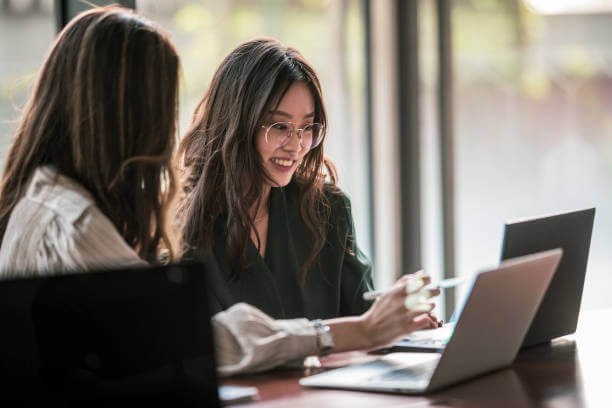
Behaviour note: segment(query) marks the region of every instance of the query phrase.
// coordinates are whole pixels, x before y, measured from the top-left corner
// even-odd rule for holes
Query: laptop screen
[[[546,342],[554,338],[572,333],[576,330],[582,295],[595,213],[595,208],[583,210],[568,212],[509,223],[505,227],[501,259],[503,260],[556,248],[563,248],[563,256],[524,340],[523,347]]]
[[[0,281],[0,320],[3,324],[0,339],[0,381],[1,386],[0,400],[50,402],[66,405],[99,404],[167,403],[174,406],[198,405],[203,406],[218,406],[216,371],[205,280],[204,266],[200,264],[182,264],[163,267],[124,269],[27,279]]]

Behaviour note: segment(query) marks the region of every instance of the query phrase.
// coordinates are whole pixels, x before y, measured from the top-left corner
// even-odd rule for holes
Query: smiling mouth
[[[270,159],[274,164],[285,167],[292,167],[295,162],[295,160],[291,160],[275,158],[271,158],[273,159]]]

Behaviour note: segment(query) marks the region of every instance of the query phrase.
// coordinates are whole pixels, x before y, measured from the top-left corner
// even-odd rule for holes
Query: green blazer
[[[350,202],[346,196],[325,192],[331,203],[331,218],[328,226],[326,243],[308,271],[305,283],[301,286],[297,280],[301,266],[311,252],[312,238],[299,213],[298,188],[293,182],[284,188],[271,188],[266,252],[263,259],[254,245],[251,241],[247,250],[248,268],[242,270],[238,279],[230,281],[231,266],[226,251],[226,215],[217,219],[214,226],[213,255],[217,266],[217,278],[212,280],[212,292],[224,294],[226,301],[212,308],[223,309],[232,303],[245,302],[255,306],[274,318],[281,319],[305,317],[309,319],[334,317],[360,314],[367,310],[371,303],[362,299],[362,293],[372,288],[371,266],[356,244]]]

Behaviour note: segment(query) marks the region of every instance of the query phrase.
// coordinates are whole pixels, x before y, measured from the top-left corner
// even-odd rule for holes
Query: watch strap
[[[329,327],[320,319],[314,319],[312,323],[316,332],[317,338],[317,345],[319,352],[319,356],[324,356],[329,354],[335,345],[331,331]]]

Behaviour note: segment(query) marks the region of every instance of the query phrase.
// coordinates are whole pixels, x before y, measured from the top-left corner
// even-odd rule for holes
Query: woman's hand
[[[411,275],[405,275],[396,282],[389,291],[376,300],[369,310],[360,317],[364,338],[368,340],[369,348],[385,346],[391,344],[400,338],[416,330],[438,328],[439,324],[438,320],[429,313],[435,305],[431,301],[432,297],[439,295],[440,289],[424,289],[431,281],[430,277],[421,271]]]
[[[359,316],[340,317],[323,322],[329,326],[334,339],[335,345],[332,351],[337,352],[367,349],[383,347],[393,343],[402,337],[416,330],[437,328],[441,323],[430,313],[434,306],[431,298],[440,294],[440,289],[424,289],[432,281],[428,275],[420,271],[411,275],[405,275],[394,284],[391,289],[377,299],[367,312]]]

